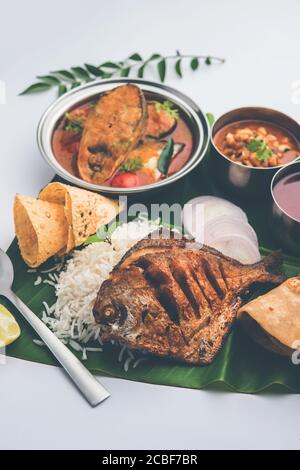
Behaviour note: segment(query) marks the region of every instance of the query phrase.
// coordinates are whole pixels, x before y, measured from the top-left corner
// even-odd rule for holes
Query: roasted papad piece
[[[39,199],[52,202],[63,205],[69,228],[68,231],[68,239],[66,245],[66,253],[70,252],[73,248],[81,245],[88,237],[96,232],[98,227],[106,224],[115,218],[119,211],[119,206],[118,202],[107,198],[99,194],[58,182],[54,182],[47,185],[40,193]]]
[[[265,348],[276,353],[290,357],[293,351],[300,348],[300,277],[295,277],[287,280],[282,284],[269,292],[253,300],[238,310],[238,319],[245,330],[254,340]]]
[[[136,86],[131,84],[127,84],[118,87],[101,95],[95,106],[89,114],[84,126],[84,130],[82,135],[77,162],[78,170],[81,178],[95,184],[101,184],[110,178],[116,170],[123,162],[128,154],[137,144],[144,135],[147,123],[147,107],[145,98],[142,91]]]
[[[15,231],[22,256],[27,265],[33,268],[38,266],[52,256],[65,249],[68,231],[68,225],[63,206],[55,203],[39,200],[29,196],[24,196],[17,194],[14,203],[14,217]]]
[[[120,210],[118,202],[95,193],[61,183],[56,182],[48,184],[41,192],[38,199],[28,196],[16,195],[14,205],[14,214],[15,230],[23,260],[31,267],[37,267],[54,255],[62,256],[86,241],[89,236],[95,234],[99,227],[108,223],[114,219]]]

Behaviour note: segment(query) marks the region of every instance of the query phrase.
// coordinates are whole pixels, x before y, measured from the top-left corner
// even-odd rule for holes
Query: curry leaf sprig
[[[111,61],[104,62],[98,66],[86,63],[81,66],[76,66],[69,69],[63,69],[50,72],[45,75],[40,75],[36,77],[39,80],[25,89],[21,95],[43,92],[52,89],[56,89],[59,96],[72,89],[96,79],[107,79],[115,77],[125,77],[134,76],[142,79],[149,68],[154,66],[158,75],[160,81],[164,82],[166,76],[168,65],[172,65],[178,77],[182,78],[183,74],[183,63],[188,61],[191,70],[196,71],[202,62],[208,66],[214,63],[224,63],[225,59],[217,57],[198,55],[189,55],[181,54],[178,50],[175,55],[168,55],[164,56],[158,53],[154,53],[145,59],[138,53],[134,53],[124,60],[115,62]]]

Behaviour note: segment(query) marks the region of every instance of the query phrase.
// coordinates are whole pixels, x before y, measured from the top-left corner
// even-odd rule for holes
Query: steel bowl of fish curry
[[[87,183],[103,187],[109,192],[115,192],[116,188],[130,189],[160,185],[168,179],[176,179],[192,169],[200,159],[194,154],[198,147],[189,119],[175,103],[158,95],[143,91],[140,87],[127,83],[82,101],[63,114],[55,127],[52,137],[52,149],[57,162],[66,172]]]

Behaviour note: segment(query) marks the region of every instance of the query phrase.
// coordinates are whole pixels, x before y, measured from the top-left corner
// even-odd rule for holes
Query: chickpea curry
[[[291,162],[296,158],[299,153],[298,142],[284,129],[271,123],[256,121],[241,121],[224,127],[216,133],[214,140],[215,144],[221,153],[234,162],[251,167],[265,168],[281,166]]]
[[[78,105],[65,114],[58,124],[53,135],[52,146],[54,154],[59,163],[69,172],[86,181],[96,184],[115,187],[131,187],[152,184],[177,172],[187,163],[192,153],[193,145],[193,138],[189,128],[179,111],[172,102],[160,100],[159,97],[147,96],[136,86],[127,84],[118,87],[110,91]]]

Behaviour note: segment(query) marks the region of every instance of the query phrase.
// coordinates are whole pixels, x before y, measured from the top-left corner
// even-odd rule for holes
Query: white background
[[[96,64],[106,60],[121,60],[133,52],[149,55],[154,52],[169,54],[179,48],[181,52],[217,55],[227,59],[226,64],[200,70],[195,73],[186,71],[183,81],[169,73],[167,82],[188,94],[206,111],[219,115],[226,110],[243,105],[260,105],[276,108],[298,119],[300,106],[292,103],[292,83],[300,78],[299,61],[299,32],[300,2],[296,0],[226,0],[126,0],[92,1],[72,0],[44,2],[31,0],[24,2],[11,0],[1,2],[0,49],[0,79],[6,83],[6,104],[0,105],[0,214],[1,218],[0,247],[7,248],[13,236],[12,202],[15,192],[33,195],[54,175],[39,155],[35,137],[38,119],[54,97],[51,93],[25,97],[16,96],[22,89],[34,81],[35,75],[87,62]],[[264,395],[253,396],[155,386],[115,379],[101,379],[112,394],[111,398],[94,410],[89,407],[58,368],[28,363],[9,358],[6,366],[0,366],[0,448],[102,448],[106,449],[123,448],[300,448],[300,431],[299,427],[300,399],[297,395]]]

